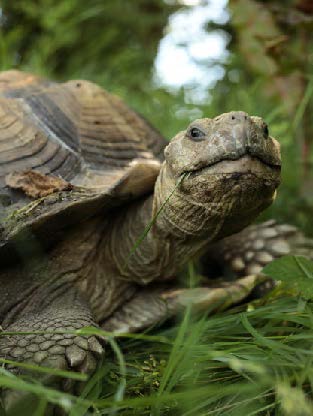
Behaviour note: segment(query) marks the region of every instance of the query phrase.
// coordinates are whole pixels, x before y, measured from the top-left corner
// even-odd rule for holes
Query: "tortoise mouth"
[[[186,171],[182,174],[187,174],[188,177],[193,176],[197,176],[202,174],[215,175],[240,175],[250,174],[260,176],[258,175],[274,174],[279,175],[281,170],[281,165],[277,163],[273,164],[269,163],[258,157],[249,155],[247,154],[235,159],[223,159],[221,160],[194,170]]]

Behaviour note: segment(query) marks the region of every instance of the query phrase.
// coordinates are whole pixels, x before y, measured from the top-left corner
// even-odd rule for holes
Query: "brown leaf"
[[[18,189],[23,191],[27,196],[34,198],[38,198],[46,196],[59,191],[64,191],[73,189],[73,185],[66,181],[58,177],[49,175],[45,175],[39,172],[32,170],[29,170],[21,172],[14,172],[9,174],[5,176],[6,185],[14,189]]]

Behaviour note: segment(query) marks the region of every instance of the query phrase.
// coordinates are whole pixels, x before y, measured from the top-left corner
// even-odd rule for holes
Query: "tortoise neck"
[[[192,228],[185,225],[190,223],[190,218],[194,212],[199,220],[200,211],[205,216],[202,208],[189,205],[175,189],[175,182],[168,184],[163,164],[162,169],[155,186],[154,194],[131,204],[127,210],[123,209],[118,215],[117,220],[113,224],[107,240],[108,258],[112,259],[118,270],[119,276],[130,281],[146,284],[154,280],[167,279],[174,277],[180,267],[205,246],[211,240],[208,233],[191,233]]]

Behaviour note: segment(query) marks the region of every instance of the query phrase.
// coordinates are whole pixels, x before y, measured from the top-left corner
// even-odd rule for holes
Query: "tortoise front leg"
[[[203,273],[210,275],[212,270],[219,270],[218,274],[231,275],[234,277],[242,277],[247,275],[260,273],[264,266],[273,260],[282,256],[290,254],[301,255],[313,258],[313,240],[304,236],[300,230],[293,226],[286,224],[279,224],[274,220],[270,220],[263,223],[252,225],[246,228],[240,232],[210,245],[206,253],[202,256]]]
[[[64,370],[71,370],[89,374],[94,371],[103,352],[103,348],[96,336],[79,336],[72,334],[52,333],[54,332],[73,331],[88,326],[97,326],[94,322],[90,308],[87,304],[75,290],[70,288],[62,296],[54,294],[54,301],[49,300],[47,307],[40,311],[35,307],[14,322],[2,328],[6,332],[47,332],[43,334],[15,335],[1,335],[0,340],[0,357],[9,360],[34,363],[38,365]],[[24,399],[31,399],[21,392],[10,390],[4,390],[2,394],[4,406],[9,414],[26,414],[16,412],[21,405],[24,411]],[[41,380],[46,384],[74,393],[77,386],[73,385],[70,379],[44,375]],[[31,374],[20,367],[7,364],[7,369],[16,374],[25,374],[34,375],[38,380],[38,373]]]
[[[231,282],[220,282],[211,287],[200,287],[187,289],[181,288],[150,287],[140,290],[136,295],[117,311],[101,325],[104,330],[125,333],[137,332],[162,322],[167,319],[172,317],[189,305],[195,310],[207,312],[214,312],[223,310],[245,299],[254,289],[259,284],[269,279],[260,275],[250,275]]]

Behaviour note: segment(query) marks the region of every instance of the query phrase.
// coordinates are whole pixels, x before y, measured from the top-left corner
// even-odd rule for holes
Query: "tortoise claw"
[[[97,338],[93,336],[94,337],[89,338],[88,341],[89,349],[94,353],[97,358],[99,358],[103,355],[104,349],[103,347],[97,339]]]
[[[74,344],[66,348],[65,353],[68,362],[70,367],[72,368],[79,367],[83,362],[86,357],[87,353],[86,350],[85,350]]]

